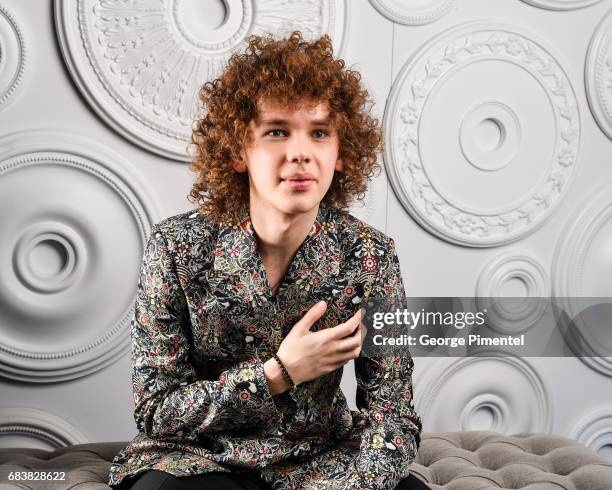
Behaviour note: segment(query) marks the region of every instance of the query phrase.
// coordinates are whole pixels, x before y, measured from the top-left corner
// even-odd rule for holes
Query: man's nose
[[[311,152],[310,145],[306,137],[298,135],[295,135],[290,139],[287,151],[287,157],[290,162],[300,163],[301,162],[309,162],[311,159]]]

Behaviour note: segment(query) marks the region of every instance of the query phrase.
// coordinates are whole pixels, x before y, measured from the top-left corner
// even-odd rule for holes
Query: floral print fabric
[[[393,489],[407,474],[420,444],[421,420],[413,408],[412,372],[414,365],[410,355],[371,358],[363,354],[355,360],[357,410],[350,410],[340,387],[342,368],[277,395],[270,394],[263,367],[296,322],[317,302],[324,298],[329,307],[311,331],[333,327],[349,319],[364,300],[378,298],[391,302],[401,301],[405,295],[393,239],[346,213],[320,206],[315,223],[293,259],[274,297],[269,287],[254,230],[248,214],[237,226],[218,226],[203,219],[199,213],[185,213],[168,218],[152,227],[144,254],[131,327],[134,401],[134,417],[139,433],[113,460],[108,485],[118,485],[124,478],[149,469],[162,470],[179,477],[208,472],[255,469],[273,489]]]

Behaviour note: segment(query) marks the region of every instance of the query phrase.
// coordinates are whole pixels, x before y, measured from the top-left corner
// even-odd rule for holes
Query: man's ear
[[[337,159],[335,166],[335,170],[341,172],[343,171],[343,160],[339,158],[340,159]]]
[[[233,161],[232,166],[235,171],[240,173],[246,171],[247,169],[242,153],[238,159]]]

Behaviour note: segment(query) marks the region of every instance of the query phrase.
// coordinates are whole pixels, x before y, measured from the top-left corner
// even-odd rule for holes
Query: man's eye
[[[267,132],[266,134],[272,136],[282,136],[286,135],[285,131],[279,129],[275,129]]]
[[[313,133],[314,136],[318,138],[322,138],[328,135],[328,134],[326,131],[322,130],[315,130]]]

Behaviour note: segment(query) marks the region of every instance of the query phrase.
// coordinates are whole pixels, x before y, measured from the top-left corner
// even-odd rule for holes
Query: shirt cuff
[[[271,393],[266,378],[263,363],[258,354],[250,359],[240,362],[236,369],[232,370],[232,373],[226,381],[227,385],[233,387],[238,398],[238,403],[240,407],[244,407],[244,415],[248,417],[257,417],[265,424],[268,429],[274,429],[278,427],[282,420],[282,415],[278,408],[274,397]]]

